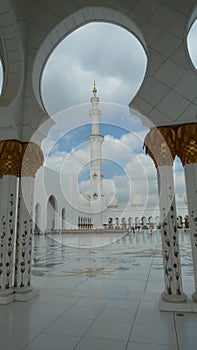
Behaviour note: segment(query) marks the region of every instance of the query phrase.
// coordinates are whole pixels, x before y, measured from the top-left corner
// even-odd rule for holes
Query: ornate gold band
[[[43,163],[44,159],[43,153],[39,146],[31,142],[24,142],[17,140],[7,140],[3,141],[0,141],[0,179],[5,175],[10,175],[19,177],[24,176],[30,176],[34,177],[37,171]]]
[[[173,165],[173,161],[176,155],[175,140],[175,132],[173,128],[163,127],[158,127],[160,128],[155,128],[150,130],[150,131],[146,136],[144,141],[144,145],[146,152],[153,160],[156,167],[164,165]]]
[[[144,145],[146,152],[153,160],[156,167],[164,165],[173,165],[173,161],[176,155],[181,159],[183,166],[187,164],[193,163],[197,163],[197,124],[185,124],[180,126],[160,127],[151,129],[149,133],[145,136]]]
[[[197,124],[187,124],[185,125],[179,126],[177,130],[177,154],[181,160],[183,165],[194,163],[197,163]]]

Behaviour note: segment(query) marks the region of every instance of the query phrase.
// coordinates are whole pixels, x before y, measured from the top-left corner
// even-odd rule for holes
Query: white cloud
[[[197,19],[196,19],[191,28],[188,35],[187,42],[189,54],[194,65],[197,70],[197,47],[196,43],[197,33]]]
[[[90,98],[93,80],[96,80],[99,96],[101,100],[100,107],[102,111],[101,122],[110,123],[126,130],[119,138],[111,135],[106,135],[102,149],[103,157],[118,163],[123,170],[123,175],[112,175],[109,183],[105,185],[105,190],[109,191],[114,185],[121,204],[127,201],[129,191],[137,192],[143,195],[145,201],[148,197],[149,203],[156,203],[158,195],[156,170],[150,157],[145,155],[142,150],[144,137],[148,130],[139,127],[140,123],[137,117],[132,116],[128,108],[127,104],[137,91],[142,81],[145,70],[145,57],[143,52],[136,40],[132,38],[131,34],[126,32],[122,29],[106,24],[93,24],[82,27],[67,38],[50,58],[47,68],[44,73],[42,88],[45,103],[51,113],[62,109],[62,113],[58,113],[55,118],[56,126],[60,131],[59,136],[69,132],[80,125],[89,123],[89,116],[90,104],[86,103]],[[89,147],[87,143],[78,147],[71,152],[55,152],[47,161],[47,166],[58,169],[66,174],[79,173],[89,159]],[[182,203],[185,194],[183,170],[181,164],[177,162],[174,169],[175,175],[175,183],[177,203]],[[197,57],[195,39],[197,26],[191,32],[188,40],[193,52],[193,57]],[[49,147],[57,147],[52,135],[48,146],[47,142],[43,147],[46,153]],[[80,185],[84,192],[88,192],[89,180],[83,180]],[[65,109],[68,105],[74,107]],[[72,138],[72,133],[66,136]],[[111,101],[105,105],[105,101]],[[121,106],[114,103],[122,104]]]
[[[127,105],[134,96],[139,88],[144,77],[146,66],[146,55],[141,45],[134,36],[125,30],[115,25],[104,23],[94,23],[82,27],[67,37],[56,49],[50,57],[45,68],[42,81],[42,92],[44,101],[48,111],[52,114],[69,106],[85,103],[89,100],[89,96],[93,81],[96,80],[102,101],[121,103]]]

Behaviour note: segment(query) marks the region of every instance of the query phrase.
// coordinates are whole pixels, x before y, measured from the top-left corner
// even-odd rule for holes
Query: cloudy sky
[[[81,192],[87,192],[89,185],[89,146],[86,137],[91,133],[89,111],[91,107],[89,102],[92,94],[93,81],[96,81],[102,114],[101,119],[101,134],[105,136],[105,141],[102,148],[103,162],[103,171],[105,179],[104,188],[107,193],[112,192],[116,194],[121,205],[130,202],[130,194],[137,192],[143,195],[144,201],[154,205],[157,200],[157,189],[156,172],[152,160],[144,154],[143,141],[148,129],[142,126],[141,122],[138,118],[131,114],[127,106],[138,90],[143,80],[146,68],[146,56],[144,50],[135,37],[125,30],[117,26],[104,23],[91,23],[77,30],[66,38],[51,55],[46,65],[42,79],[42,95],[45,106],[55,123],[42,145],[45,155],[45,165],[50,168],[66,175],[75,174],[78,178]],[[178,206],[182,204],[185,193],[183,172],[180,162],[176,160],[174,168]],[[197,30],[197,25],[195,25],[189,35],[188,47],[194,64],[197,68],[197,48],[196,44]],[[0,66],[0,87],[2,83],[2,74]]]

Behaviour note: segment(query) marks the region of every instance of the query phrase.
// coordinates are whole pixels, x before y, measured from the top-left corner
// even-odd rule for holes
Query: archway
[[[1,58],[0,61],[0,96],[1,96],[3,84],[3,79],[4,77],[3,72],[3,68]]]
[[[39,234],[40,233],[41,221],[41,207],[40,203],[37,203],[35,207],[35,225],[34,232],[35,234]]]
[[[148,228],[147,223],[147,218],[146,217],[142,217],[142,227],[143,229],[147,229]]]
[[[191,18],[190,23],[191,27],[190,25],[189,31],[187,37],[187,43],[188,53],[191,61],[194,68],[197,69],[197,62],[196,49],[196,45],[192,44],[194,42],[194,38],[196,38],[197,28],[197,6]]]
[[[66,211],[64,207],[62,210],[62,230],[65,230],[66,228]]]
[[[47,207],[47,230],[50,231],[57,229],[57,201],[54,195],[51,195],[48,200]]]
[[[109,229],[113,229],[113,218],[110,217],[108,220],[108,225]]]
[[[40,47],[34,62],[33,71],[33,87],[35,96],[39,104],[42,105],[41,90],[41,85],[40,81],[44,70],[44,67],[50,55],[59,43],[63,41],[67,36],[81,27],[94,22],[103,22],[113,24],[125,29],[136,37],[136,38],[145,50],[147,51],[146,43],[142,34],[140,30],[130,18],[126,16],[122,13],[116,10],[110,8],[104,7],[87,7],[77,11],[70,16],[66,18],[55,27],[47,36]]]

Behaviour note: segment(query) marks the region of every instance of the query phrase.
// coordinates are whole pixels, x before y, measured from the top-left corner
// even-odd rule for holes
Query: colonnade
[[[187,297],[183,290],[182,284],[181,263],[179,244],[179,238],[177,234],[177,220],[173,173],[173,162],[176,155],[180,158],[184,168],[187,195],[190,229],[192,254],[194,270],[195,290],[193,294],[193,299],[197,302],[197,124],[192,123],[178,126],[160,127],[151,129],[145,138],[144,144],[146,149],[146,153],[153,159],[157,172],[159,196],[161,227],[162,245],[164,272],[165,291],[162,294],[162,298],[167,301],[174,302],[182,302],[186,301]]]
[[[87,217],[78,217],[78,229],[91,229],[93,227],[92,220],[91,218]]]
[[[43,163],[43,155],[41,149],[35,144],[14,140],[0,141],[0,213],[1,217],[0,254],[0,303],[8,303],[14,300],[28,300],[36,294],[31,285],[32,228],[33,224],[32,219],[34,184],[34,178],[37,170]],[[187,297],[183,290],[182,281],[181,262],[177,224],[176,206],[173,175],[173,162],[176,155],[180,158],[184,167],[191,236],[191,245],[194,269],[195,290],[192,297],[197,302],[197,125],[193,123],[177,126],[152,128],[147,135],[144,142],[146,152],[153,160],[157,170],[159,194],[161,229],[164,273],[165,289],[161,295],[164,300],[172,302],[185,302]],[[84,224],[91,227],[91,220],[79,218],[79,227]]]
[[[32,219],[34,187],[34,178],[37,170],[43,163],[43,154],[39,146],[33,143],[22,142],[17,140],[6,140],[0,142],[0,225],[1,229],[0,244],[0,303],[8,303],[14,300],[28,300],[36,294],[31,285],[32,237],[32,233],[33,223]]]

